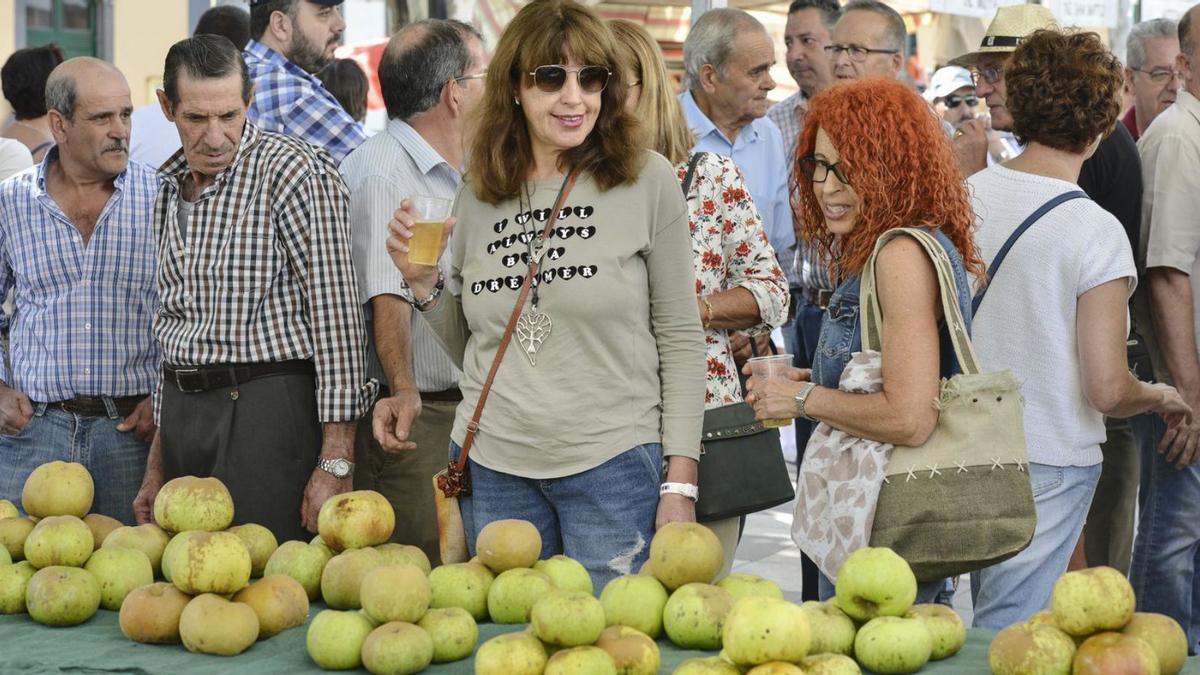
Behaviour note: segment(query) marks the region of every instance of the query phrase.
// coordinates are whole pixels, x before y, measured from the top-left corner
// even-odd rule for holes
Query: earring
[[[515,105],[519,106],[522,104],[521,103],[519,99],[520,98],[514,97],[514,101]]]

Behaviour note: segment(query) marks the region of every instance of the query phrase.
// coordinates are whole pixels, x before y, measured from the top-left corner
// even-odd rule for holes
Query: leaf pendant
[[[532,366],[536,366],[536,353],[549,336],[552,328],[552,321],[548,314],[539,311],[532,307],[529,311],[522,313],[518,319],[515,330],[519,343]]]

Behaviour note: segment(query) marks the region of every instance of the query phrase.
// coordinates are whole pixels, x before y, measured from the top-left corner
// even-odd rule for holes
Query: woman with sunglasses
[[[938,397],[940,379],[959,370],[944,327],[938,280],[930,257],[914,238],[898,236],[881,249],[876,265],[877,291],[882,313],[882,391],[870,395],[839,391],[839,378],[854,352],[861,351],[859,291],[862,270],[882,234],[894,228],[926,228],[943,247],[952,264],[960,309],[969,325],[971,313],[968,272],[980,277],[984,269],[972,239],[973,216],[964,181],[944,132],[924,101],[908,87],[895,81],[873,79],[831,87],[812,98],[798,144],[793,190],[799,196],[794,205],[805,243],[819,249],[838,285],[826,309],[813,370],[793,370],[791,380],[750,381],[748,398],[760,419],[804,416],[864,439],[905,446],[921,446],[936,427],[939,412],[929,403]],[[919,601],[929,602],[943,587],[943,581],[920,584]],[[833,584],[822,574],[818,591],[823,600],[833,595]]]
[[[785,321],[789,296],[788,285],[739,170],[730,158],[704,152],[698,160],[689,150],[695,143],[679,101],[669,85],[671,81],[658,45],[642,26],[622,19],[609,22],[629,71],[625,109],[638,120],[644,145],[664,155],[674,166],[680,181],[686,180],[692,160],[697,160],[686,195],[697,299],[704,325],[707,360],[706,409],[742,402],[741,385],[730,345],[730,331],[745,331],[751,335],[767,334]],[[726,557],[722,576],[730,571],[738,542],[740,517],[705,523],[721,540]]]
[[[531,262],[538,262],[511,344],[502,357],[468,457],[472,494],[461,502],[471,552],[477,531],[491,521],[513,518],[531,521],[542,535],[542,558],[562,552],[586,566],[597,591],[614,576],[635,572],[645,560],[657,523],[693,519],[704,394],[704,346],[684,203],[675,172],[663,157],[644,149],[635,124],[623,108],[628,82],[608,25],[585,7],[570,0],[539,0],[521,9],[502,35],[488,69],[468,171],[443,237],[450,237],[451,276],[442,281],[436,268],[411,264],[406,253],[415,219],[403,206],[390,224],[389,253],[407,280],[416,304],[465,373],[450,454],[457,457]],[[552,230],[542,237],[549,219],[557,217]]]

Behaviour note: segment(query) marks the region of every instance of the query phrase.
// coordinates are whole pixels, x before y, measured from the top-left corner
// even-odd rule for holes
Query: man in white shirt
[[[1178,26],[1180,52],[1173,66],[1182,74],[1183,84],[1174,102],[1149,125],[1138,144],[1144,179],[1142,247],[1157,345],[1150,348],[1158,378],[1170,380],[1191,406],[1200,405],[1199,307],[1200,291],[1200,229],[1195,226],[1200,207],[1200,5],[1195,5],[1181,19]],[[1194,654],[1200,646],[1200,620],[1193,600],[1200,591],[1200,567],[1197,563],[1200,539],[1200,418],[1191,424],[1168,430],[1161,420],[1154,420],[1161,453],[1142,450],[1141,510],[1131,573],[1140,611],[1159,612],[1175,618],[1188,633],[1189,651]]]
[[[440,561],[432,477],[447,465],[450,435],[458,402],[463,398],[458,386],[461,373],[442,349],[428,325],[412,307],[413,295],[386,253],[387,223],[404,198],[418,195],[453,199],[459,186],[469,132],[468,117],[482,94],[485,59],[480,34],[469,25],[454,21],[429,20],[409,25],[391,38],[379,65],[379,79],[389,118],[387,128],[350,153],[340,167],[350,192],[353,251],[361,298],[366,302],[370,338],[369,369],[389,390],[376,404],[373,417],[364,418],[357,433],[355,488],[377,490],[390,500],[397,514],[393,541],[419,546],[436,566]],[[449,277],[447,256],[440,262]]]

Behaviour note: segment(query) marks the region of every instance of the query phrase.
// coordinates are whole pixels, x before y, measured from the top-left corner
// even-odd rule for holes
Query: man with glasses
[[[1200,404],[1200,356],[1197,300],[1200,296],[1200,228],[1196,228],[1200,204],[1200,4],[1185,12],[1178,25],[1179,49],[1173,66],[1183,75],[1176,101],[1156,118],[1139,140],[1146,189],[1143,206],[1145,274],[1160,352],[1152,348],[1157,373],[1174,384],[1188,404]],[[1131,573],[1140,611],[1159,612],[1173,617],[1187,630],[1190,654],[1200,646],[1200,620],[1194,598],[1200,597],[1200,467],[1200,417],[1188,425],[1168,431],[1160,419],[1154,419],[1154,435],[1142,450],[1141,512]],[[1154,452],[1152,443],[1161,436],[1163,453]]]
[[[402,199],[418,195],[453,199],[461,181],[465,150],[471,131],[468,121],[484,90],[485,58],[480,34],[472,26],[456,21],[426,20],[405,27],[390,39],[379,64],[379,82],[390,120],[385,131],[370,138],[350,154],[340,167],[349,189],[353,251],[360,298],[366,304],[369,374],[384,384],[373,415],[361,419],[355,440],[357,467],[354,488],[377,490],[390,500],[397,515],[392,541],[419,546],[436,566],[440,560],[432,476],[445,467],[456,407],[463,397],[458,385],[461,373],[441,347],[427,323],[412,308],[413,295],[387,254],[388,222]],[[440,263],[446,277],[450,276],[448,253]]]
[[[784,270],[794,258],[795,241],[788,189],[789,162],[784,153],[784,143],[778,127],[767,117],[767,95],[776,85],[769,72],[775,63],[774,45],[764,26],[749,14],[735,8],[712,9],[702,15],[690,31],[684,43],[684,91],[679,97],[689,126],[697,138],[693,152],[709,152],[730,157],[742,172],[780,265]]]
[[[935,72],[923,96],[931,105],[951,131],[957,130],[962,123],[975,118],[975,114],[979,99],[976,94],[973,80],[970,72],[964,68],[956,66],[947,66]]]
[[[288,135],[325,149],[338,162],[367,138],[361,125],[351,117],[315,76],[332,59],[346,26],[338,7],[344,0],[250,0],[250,41],[242,52],[255,88],[248,114],[250,121],[263,130]]]
[[[832,43],[825,48],[830,57],[835,79],[852,81],[872,77],[896,79],[901,71],[905,58],[907,31],[903,18],[896,10],[877,0],[853,0],[843,7],[842,15],[834,29]]]
[[[1136,142],[1153,120],[1175,101],[1182,81],[1176,62],[1180,49],[1176,22],[1169,19],[1160,18],[1142,22],[1133,27],[1127,41],[1126,76],[1126,92],[1132,96],[1134,104],[1121,120]]]

